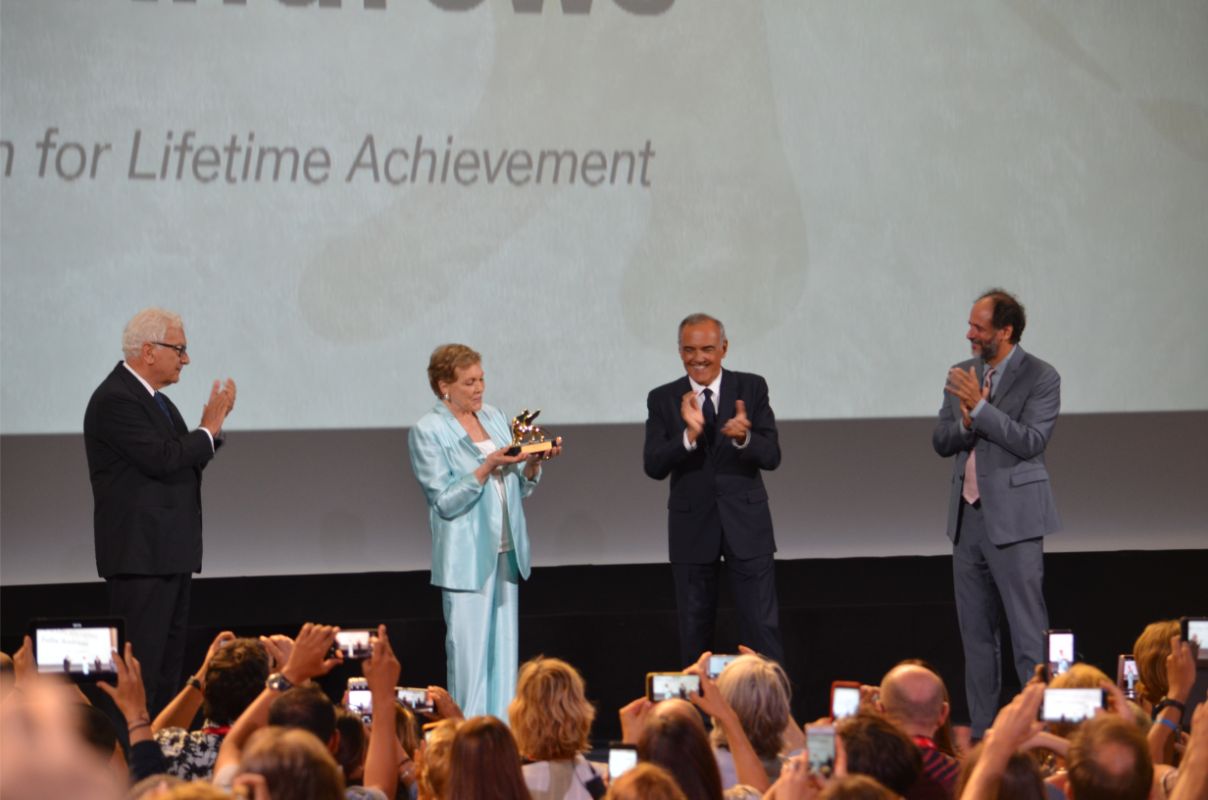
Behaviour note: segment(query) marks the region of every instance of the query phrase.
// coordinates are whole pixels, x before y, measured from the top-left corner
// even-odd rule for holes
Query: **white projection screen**
[[[815,431],[931,418],[939,406],[945,367],[964,357],[969,302],[990,285],[1016,291],[1030,313],[1023,345],[1061,370],[1064,414],[1127,420],[1175,413],[1176,425],[1202,436],[1208,391],[1204,306],[1208,296],[1208,3],[1188,0],[1155,3],[715,0],[6,0],[0,3],[0,433],[4,434],[4,583],[91,578],[90,501],[79,433],[87,396],[120,358],[120,328],[137,309],[158,304],[183,314],[192,362],[170,394],[190,420],[198,417],[211,380],[231,376],[239,383],[239,407],[227,425],[233,443],[206,477],[207,574],[290,572],[290,567],[224,552],[220,538],[298,541],[296,571],[421,568],[427,563],[425,520],[405,462],[405,429],[434,402],[423,372],[435,344],[460,340],[483,352],[490,401],[509,413],[540,406],[544,423],[596,437],[608,455],[567,467],[562,476],[608,484],[613,465],[645,493],[619,543],[593,550],[601,531],[570,503],[566,483],[546,500],[573,546],[548,564],[662,559],[663,487],[640,476],[638,451],[647,390],[678,375],[674,326],[687,313],[703,309],[725,320],[731,344],[727,365],[767,376],[776,412],[808,448]],[[350,430],[375,430],[397,494],[374,509],[344,509],[324,474],[276,511],[250,496],[234,510],[223,486],[295,478],[240,461],[238,437],[273,435],[260,454]],[[944,552],[935,518],[911,521],[905,541],[890,534],[900,521],[890,508],[874,527],[901,552]],[[925,427],[915,447],[939,481],[925,505],[941,515],[946,464],[928,454]],[[785,545],[781,554],[872,554],[877,546]],[[340,475],[354,475],[366,460],[326,438]],[[1181,520],[1155,546],[1203,545]],[[66,505],[40,485],[52,475],[75,493]],[[848,532],[834,527],[821,541],[844,542]],[[1079,549],[1104,545],[1089,528]],[[801,479],[786,452],[787,485]],[[52,465],[42,440],[62,448]]]

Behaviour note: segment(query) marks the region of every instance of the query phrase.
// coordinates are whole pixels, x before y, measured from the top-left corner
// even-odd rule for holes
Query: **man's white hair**
[[[183,322],[179,314],[155,306],[139,311],[127,324],[123,332],[122,341],[123,352],[128,362],[136,359],[141,352],[144,343],[162,341],[171,327],[183,327]]]

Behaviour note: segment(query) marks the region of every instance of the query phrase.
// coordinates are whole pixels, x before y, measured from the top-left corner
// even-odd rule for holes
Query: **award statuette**
[[[525,408],[520,414],[513,418],[511,422],[512,442],[506,452],[510,455],[541,453],[546,453],[553,448],[556,444],[560,444],[560,437],[554,438],[549,438],[541,427],[534,424],[534,420],[540,413],[539,409],[532,412]]]

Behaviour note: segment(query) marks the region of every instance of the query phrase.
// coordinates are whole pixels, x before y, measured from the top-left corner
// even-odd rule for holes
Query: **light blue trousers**
[[[507,723],[507,708],[515,692],[518,663],[518,597],[519,571],[512,551],[499,554],[496,568],[479,591],[442,590],[442,603],[446,626],[447,687],[467,718],[485,714],[493,715]]]

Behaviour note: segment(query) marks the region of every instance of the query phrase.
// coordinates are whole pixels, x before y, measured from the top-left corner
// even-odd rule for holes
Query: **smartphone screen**
[[[609,781],[614,780],[635,766],[638,760],[635,746],[614,743],[610,746],[608,760]]]
[[[353,689],[349,688],[348,697],[347,708],[352,712],[361,716],[363,720],[368,721],[372,714],[372,701],[371,692],[367,689]]]
[[[859,688],[855,686],[833,686],[832,694],[831,717],[836,720],[854,715],[858,712],[860,697]]]
[[[361,660],[369,658],[371,654],[371,640],[376,637],[376,631],[368,629],[350,629],[337,632],[335,644],[335,648],[343,653],[345,660]]]
[[[428,690],[424,688],[396,687],[396,696],[399,703],[404,707],[414,712],[429,713],[434,712],[434,706],[430,698]]]
[[[1051,630],[1046,632],[1048,657],[1048,676],[1050,680],[1055,676],[1066,672],[1075,661],[1074,648],[1074,633],[1069,630]]]
[[[807,754],[809,772],[828,777],[833,773],[835,754],[834,727],[829,725],[806,726]]]
[[[1135,658],[1129,654],[1118,655],[1117,684],[1123,691],[1126,697],[1131,700],[1136,700],[1136,684],[1139,679],[1139,675]]]
[[[1056,722],[1077,723],[1094,716],[1097,710],[1104,707],[1104,690],[1091,688],[1046,688],[1040,712],[1040,719],[1046,722]]]
[[[712,679],[716,679],[727,665],[739,657],[737,654],[715,654],[710,656],[707,667],[707,674]]]
[[[647,680],[648,698],[653,702],[658,702],[669,699],[676,698],[687,699],[689,695],[700,691],[700,679],[697,675],[681,673],[650,673]]]
[[[113,681],[117,678],[113,654],[123,646],[120,623],[114,620],[42,621],[34,621],[32,632],[36,669],[41,674],[64,674],[76,681],[87,682],[102,680]]]
[[[1182,636],[1184,640],[1192,643],[1193,653],[1200,664],[1208,663],[1208,618],[1185,617],[1181,620]]]

